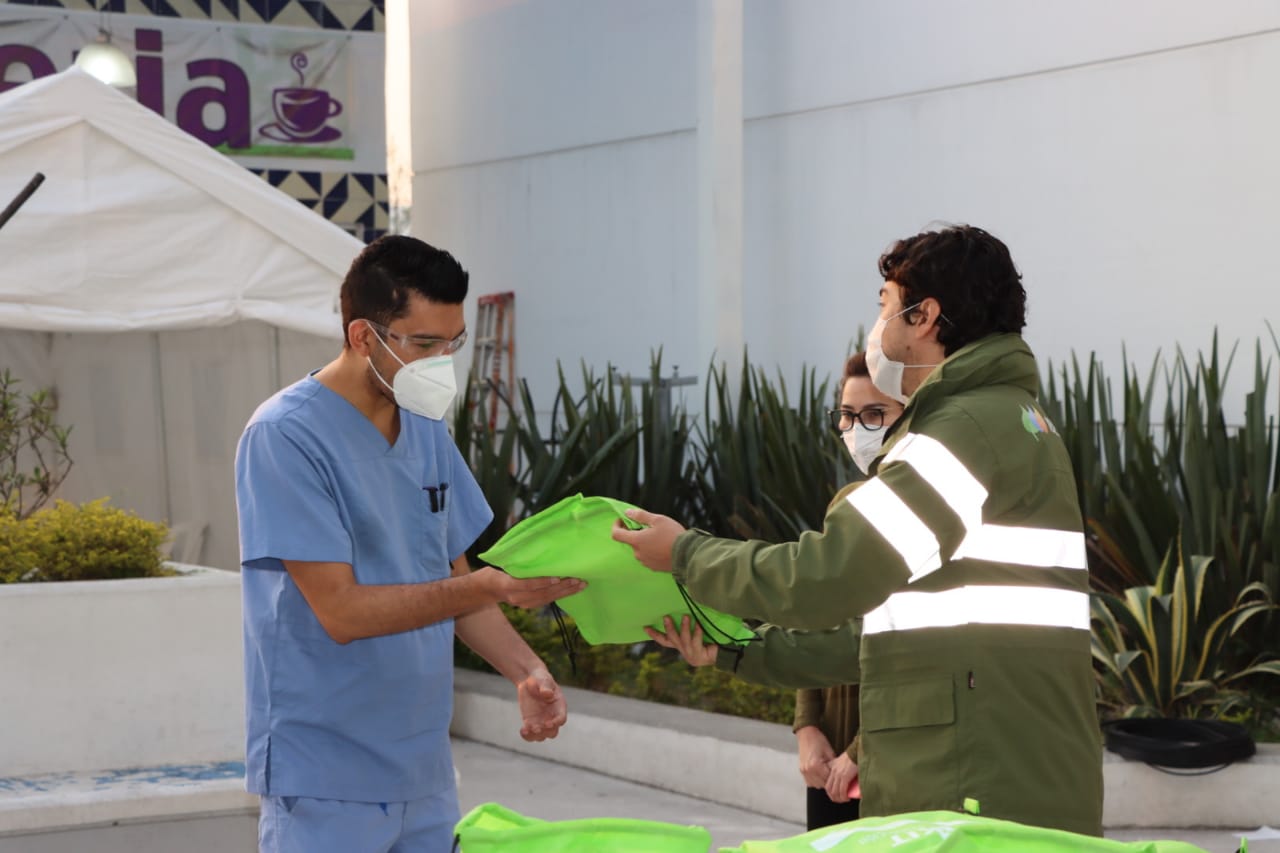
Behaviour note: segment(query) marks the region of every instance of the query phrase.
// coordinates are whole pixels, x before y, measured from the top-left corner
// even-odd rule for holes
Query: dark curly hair
[[[984,230],[970,225],[952,225],[937,231],[928,231],[898,241],[879,257],[878,268],[884,280],[894,282],[902,289],[902,307],[913,306],[930,296],[939,302],[944,319],[938,325],[938,340],[947,355],[970,343],[995,333],[1020,333],[1025,326],[1026,296],[1019,273],[1005,244]],[[904,315],[911,321],[913,310]]]
[[[430,301],[445,304],[463,303],[468,291],[469,275],[449,252],[434,247],[419,239],[402,235],[384,235],[366,246],[354,260],[340,288],[340,301],[343,318],[344,338],[351,321],[366,319],[385,326],[406,313],[410,291],[415,292]]]

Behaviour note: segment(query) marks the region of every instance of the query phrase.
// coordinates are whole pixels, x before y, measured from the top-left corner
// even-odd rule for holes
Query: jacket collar
[[[947,398],[976,388],[1011,384],[1036,398],[1039,390],[1039,377],[1034,355],[1019,334],[1001,333],[985,337],[956,350],[929,374],[908,400],[902,416],[886,433],[882,455],[887,451],[898,436],[907,434],[914,416],[933,410]]]

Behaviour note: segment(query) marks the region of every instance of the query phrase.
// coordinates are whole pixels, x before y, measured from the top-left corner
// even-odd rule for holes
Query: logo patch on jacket
[[[1027,405],[1021,408],[1021,419],[1024,429],[1038,441],[1040,434],[1045,433],[1057,434],[1057,430],[1049,419],[1034,406]]]

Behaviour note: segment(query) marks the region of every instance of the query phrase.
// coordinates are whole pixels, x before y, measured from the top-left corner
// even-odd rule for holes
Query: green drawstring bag
[[[831,826],[776,841],[747,841],[738,847],[720,849],[720,853],[823,853],[957,853],[1206,853],[1202,848],[1179,841],[1122,842],[950,811],[937,811],[864,819]]]
[[[662,631],[662,617],[672,615],[677,624],[686,613],[701,623],[706,641],[726,645],[742,645],[756,636],[740,619],[691,602],[670,574],[651,571],[635,559],[631,547],[610,538],[614,523],[619,520],[634,530],[642,526],[623,515],[633,505],[604,497],[584,497],[579,494],[565,499],[513,526],[494,546],[479,555],[482,560],[520,578],[553,576],[582,578],[589,584],[584,590],[557,602],[574,619],[583,638],[592,645],[633,643],[649,640],[643,629],[647,625]]]
[[[488,803],[475,807],[455,827],[454,853],[603,853],[708,853],[711,843],[710,833],[704,828],[636,819],[598,818],[557,821],[544,821],[522,815],[495,803]]]

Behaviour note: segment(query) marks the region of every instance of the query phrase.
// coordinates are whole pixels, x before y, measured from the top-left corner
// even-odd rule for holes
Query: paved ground
[[[777,839],[804,832],[803,826],[609,777],[601,774],[513,753],[471,741],[454,740],[454,758],[461,777],[459,796],[463,814],[481,803],[494,801],[523,814],[549,820],[595,817],[630,817],[704,826],[711,832],[714,843],[713,850],[749,839]],[[1238,834],[1225,830],[1145,829],[1110,831],[1107,836],[1125,841],[1163,839],[1187,841],[1211,853],[1233,853],[1239,848]],[[1280,853],[1280,841],[1250,843],[1250,853]],[[602,764],[608,763],[608,755],[601,755]]]
[[[805,831],[802,826],[552,762],[537,759],[469,741],[454,740],[454,760],[460,774],[459,798],[462,815],[479,804],[492,801],[529,816],[550,820],[596,817],[628,817],[704,826],[711,832],[716,846],[728,846],[749,838],[765,839],[786,837]]]

